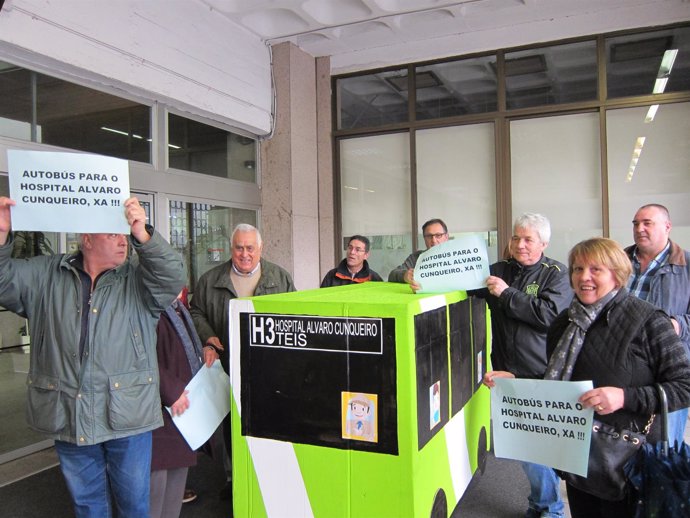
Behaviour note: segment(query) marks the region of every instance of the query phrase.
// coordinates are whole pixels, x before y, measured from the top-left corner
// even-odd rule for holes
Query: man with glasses
[[[388,280],[390,282],[406,283],[410,285],[413,291],[418,291],[421,287],[417,281],[415,281],[413,276],[416,263],[419,257],[425,250],[418,250],[409,255],[403,263],[390,272]],[[439,244],[445,242],[449,239],[447,226],[441,219],[435,218],[428,221],[422,226],[423,236],[427,249]]]
[[[289,273],[281,267],[262,258],[262,239],[258,229],[248,224],[239,224],[234,229],[231,237],[232,255],[230,260],[213,268],[201,276],[196,286],[190,305],[190,311],[195,326],[204,347],[210,347],[218,352],[224,371],[229,374],[229,301],[236,298],[296,291]],[[223,422],[223,434],[228,461],[231,454],[231,440],[230,413]],[[228,482],[219,495],[221,500],[232,500],[232,487],[229,477]],[[226,472],[231,473],[230,466],[226,465]]]
[[[367,260],[369,256],[370,246],[370,242],[367,237],[360,235],[354,235],[349,239],[346,258],[341,261],[337,267],[329,271],[325,276],[320,286],[321,288],[328,287],[362,283],[370,281],[382,282],[383,280],[378,273],[370,269]]]

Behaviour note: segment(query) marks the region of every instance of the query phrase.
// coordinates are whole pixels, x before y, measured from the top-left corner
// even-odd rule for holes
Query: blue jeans
[[[678,441],[678,445],[682,444],[686,425],[688,417],[688,408],[684,408],[673,412],[669,412],[668,417],[668,439],[670,447],[674,445],[674,441]]]
[[[149,499],[151,456],[151,431],[123,438],[110,440],[96,445],[79,446],[75,444],[56,440],[55,445],[60,461],[61,469],[72,497],[77,518],[112,518],[111,497],[119,517],[127,518],[149,518]]]
[[[522,467],[526,474],[530,484],[530,494],[528,498],[529,505],[528,516],[555,518],[560,518],[564,516],[564,504],[561,498],[560,491],[560,480],[553,469],[542,465],[525,462],[521,462]]]

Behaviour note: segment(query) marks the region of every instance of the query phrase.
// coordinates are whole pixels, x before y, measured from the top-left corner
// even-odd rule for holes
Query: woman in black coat
[[[203,348],[194,327],[185,303],[187,291],[185,287],[174,303],[162,314],[157,327],[157,353],[160,377],[160,393],[162,405],[171,409],[173,415],[180,415],[186,411],[192,403],[188,398],[185,388],[194,375],[205,363],[209,366],[219,357],[213,348]],[[191,449],[175,425],[169,412],[164,407],[163,412],[164,426],[153,431],[150,496],[151,504],[151,518],[179,518],[186,483],[188,468],[196,464],[197,453]]]
[[[613,239],[593,238],[579,243],[569,252],[570,281],[575,294],[569,308],[561,313],[552,324],[547,335],[547,352],[549,359],[545,379],[572,381],[592,380],[594,388],[581,395],[579,400],[585,408],[594,408],[596,419],[615,428],[643,432],[652,415],[661,410],[661,404],[654,383],[660,383],[667,394],[669,411],[690,406],[690,360],[667,315],[650,304],[631,295],[625,287],[632,270],[631,263],[620,246]],[[631,502],[627,497],[611,500],[601,497],[601,487],[581,479],[576,487],[567,480],[566,488],[572,518],[628,518],[632,515]],[[484,378],[484,383],[491,388],[495,377],[513,377],[511,373],[503,371],[489,371]],[[653,444],[661,438],[658,422],[653,422],[646,439]],[[596,450],[590,450],[590,460],[596,454]]]

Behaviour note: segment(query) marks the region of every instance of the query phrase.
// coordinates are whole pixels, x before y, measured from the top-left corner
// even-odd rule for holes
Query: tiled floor
[[[54,448],[52,447],[32,454],[0,465],[0,488],[7,485],[55,466],[59,464],[58,458]]]
[[[0,401],[0,458],[7,453],[27,446],[45,439],[42,435],[29,429],[26,424],[25,416],[26,378],[29,365],[29,354],[24,352],[21,348],[0,349],[0,393],[2,397]]]

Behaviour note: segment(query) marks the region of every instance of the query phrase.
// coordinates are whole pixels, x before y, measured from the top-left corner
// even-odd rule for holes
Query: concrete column
[[[321,57],[316,59],[317,101],[317,137],[318,159],[319,232],[320,252],[320,275],[319,282],[328,271],[334,267],[341,258],[335,255],[342,249],[334,244],[335,236],[334,179],[332,125],[332,107],[330,57]]]
[[[262,212],[261,227],[264,240],[264,257],[279,264],[291,272],[298,289],[318,288],[322,274],[321,257],[333,267],[333,205],[332,160],[330,130],[330,68],[328,60],[316,60],[291,43],[283,43],[273,47],[273,66],[276,94],[276,118],[274,135],[261,143]],[[326,113],[328,120],[321,120]],[[323,213],[323,224],[319,220]]]

